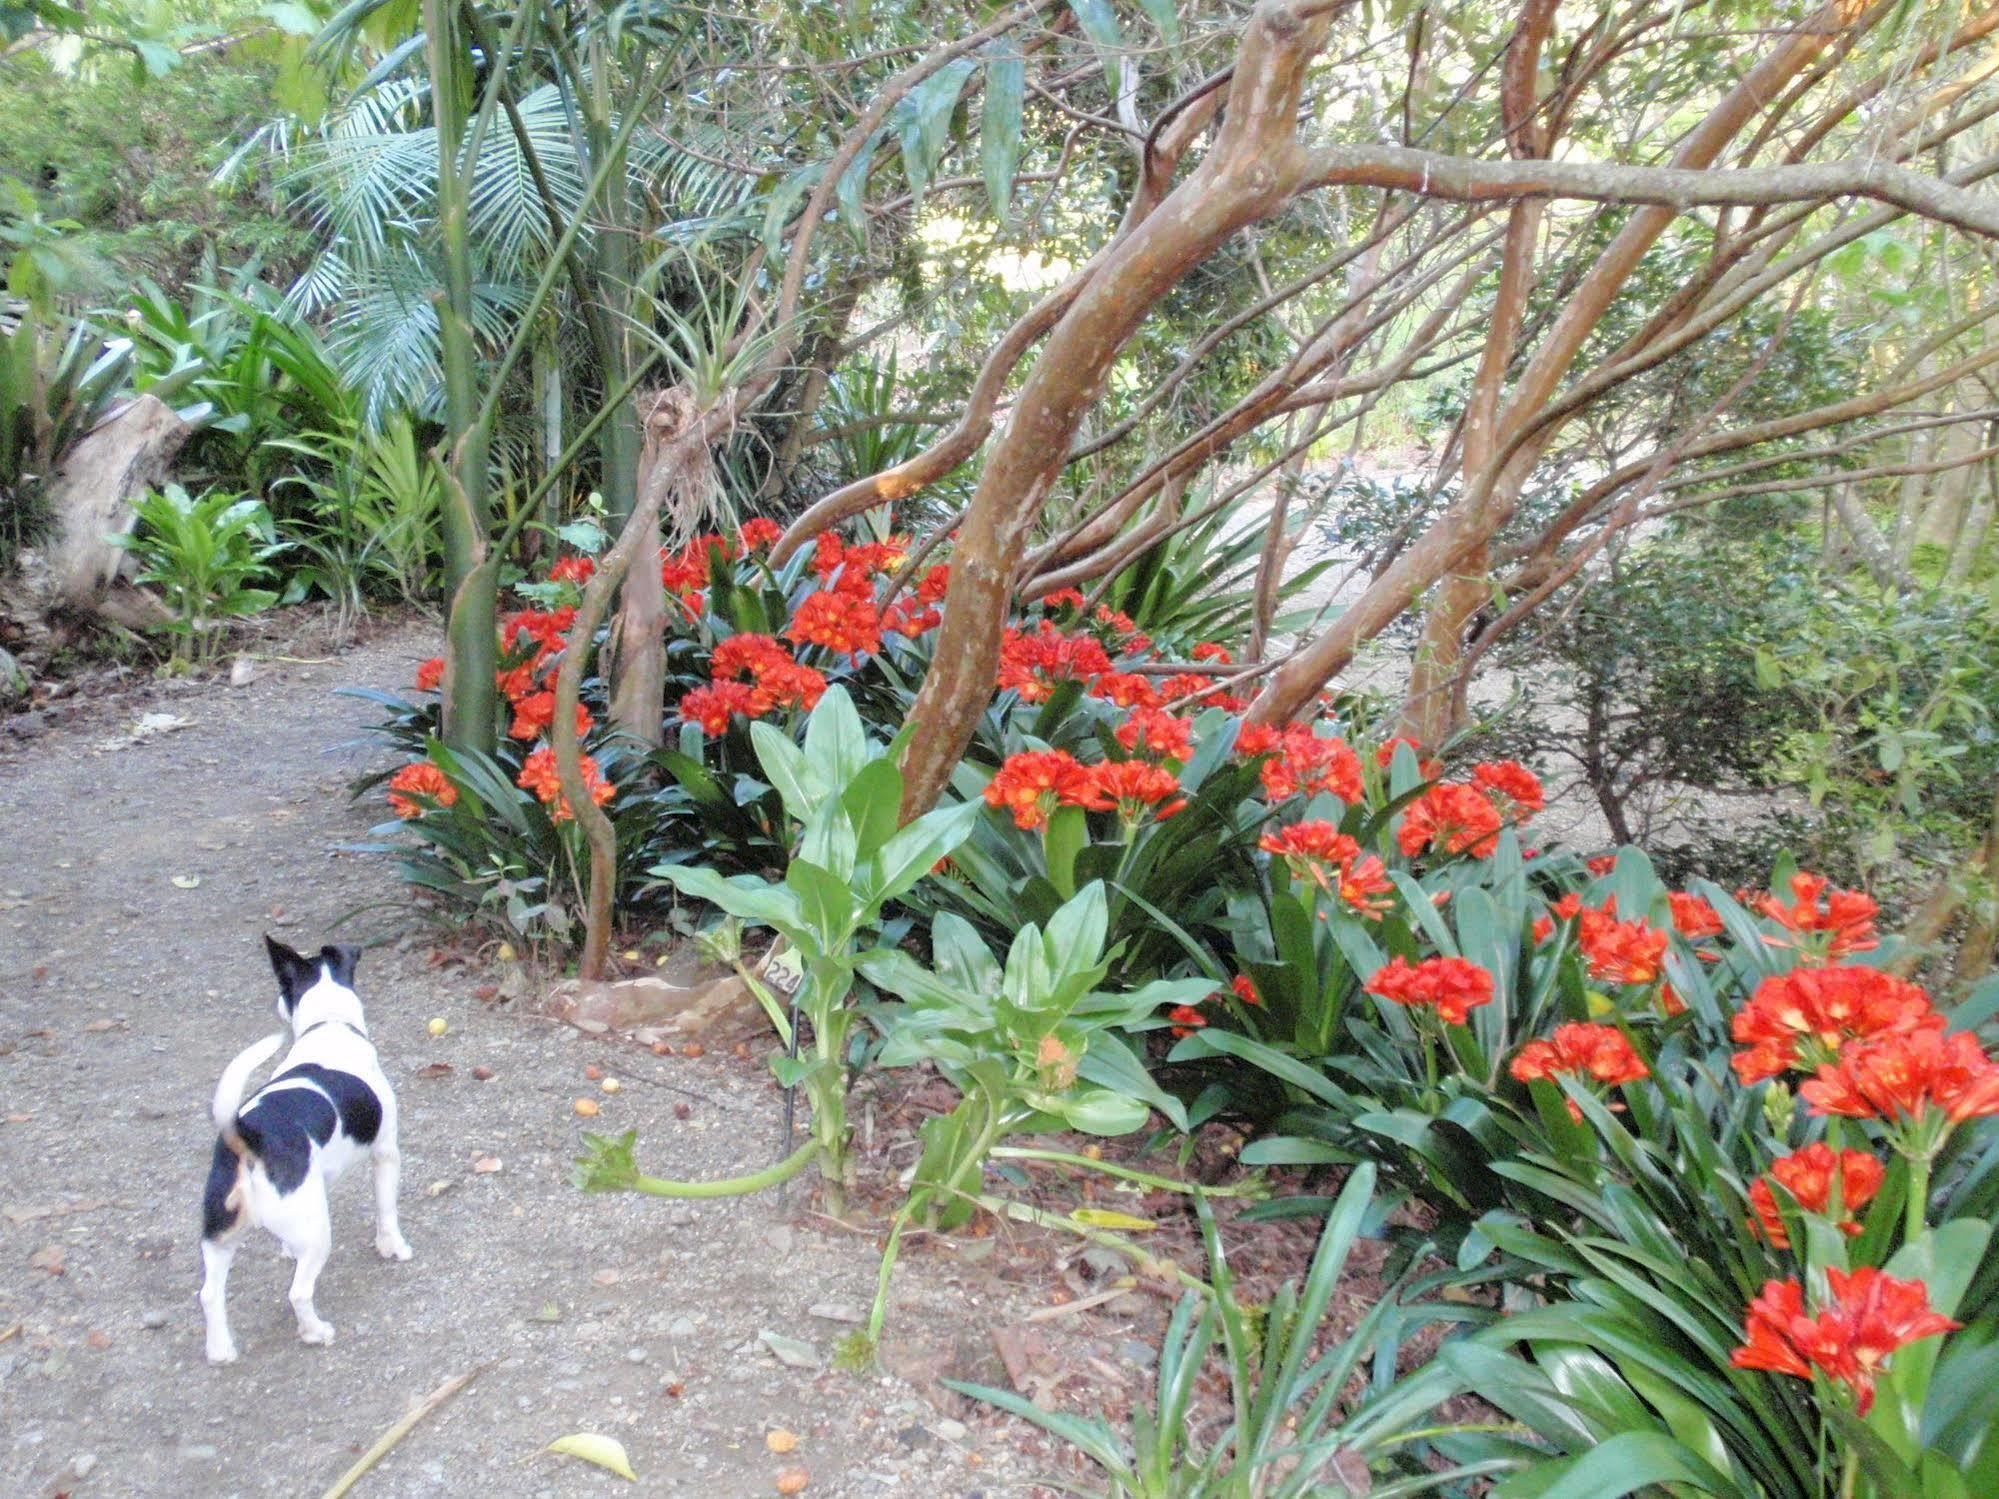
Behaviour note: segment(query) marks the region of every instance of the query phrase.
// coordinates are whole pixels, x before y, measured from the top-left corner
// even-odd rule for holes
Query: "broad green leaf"
[[[1705,1461],[1671,1438],[1656,1432],[1625,1432],[1609,1438],[1579,1457],[1535,1466],[1504,1482],[1494,1491],[1496,1499],[1617,1499],[1655,1484],[1690,1484],[1694,1493],[1712,1495],[1716,1499],[1737,1499],[1739,1490]]]
[[[1083,32],[1096,47],[1100,55],[1110,96],[1115,100],[1120,96],[1122,89],[1121,77],[1123,40],[1114,10],[1107,0],[1069,0],[1069,5]]]
[[[994,216],[1004,225],[1009,219],[1014,178],[1019,158],[1025,71],[1025,62],[1013,40],[1004,38],[992,44],[981,112],[981,163],[986,188]]]

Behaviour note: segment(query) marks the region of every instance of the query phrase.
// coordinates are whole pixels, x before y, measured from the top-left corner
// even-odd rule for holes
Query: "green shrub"
[[[220,627],[231,619],[258,612],[276,602],[276,592],[252,585],[272,574],[270,559],[280,552],[269,512],[260,501],[217,489],[194,496],[175,483],[148,494],[134,506],[135,528],[119,540],[141,563],[137,581],[158,587],[170,616],[165,627],[173,637],[172,658],[180,666],[206,663],[222,641]]]

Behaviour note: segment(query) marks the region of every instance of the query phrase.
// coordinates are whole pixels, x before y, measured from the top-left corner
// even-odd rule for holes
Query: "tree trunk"
[[[952,582],[933,660],[909,717],[917,727],[903,761],[905,822],[933,806],[959,761],[991,694],[1004,626],[1028,538],[1085,417],[1094,406],[1120,352],[1159,300],[1235,231],[1276,209],[1286,198],[1284,179],[1296,148],[1295,122],[1305,74],[1330,25],[1330,11],[1305,16],[1288,6],[1263,4],[1253,12],[1245,32],[1217,141],[1210,154],[1105,256],[1054,327],[1022,388],[966,512],[952,560]]]
[[[135,499],[165,481],[175,458],[194,430],[169,407],[151,395],[141,395],[76,443],[62,460],[45,496],[55,530],[44,556],[51,574],[53,603],[134,629],[164,621],[167,613],[155,597],[130,587],[131,554],[108,539],[132,529]]]
[[[1862,499],[1851,484],[1837,483],[1829,487],[1833,509],[1862,562],[1878,585],[1902,592],[1912,591],[1916,586],[1914,578],[1898,563],[1891,544],[1867,511]]]

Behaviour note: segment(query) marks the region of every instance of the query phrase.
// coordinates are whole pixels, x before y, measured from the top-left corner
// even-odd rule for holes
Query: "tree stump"
[[[138,629],[166,618],[163,606],[149,594],[130,585],[131,555],[108,539],[131,529],[136,497],[165,480],[178,453],[195,429],[170,407],[151,395],[140,395],[77,442],[61,462],[48,487],[47,504],[53,533],[44,553],[53,590],[53,604]]]

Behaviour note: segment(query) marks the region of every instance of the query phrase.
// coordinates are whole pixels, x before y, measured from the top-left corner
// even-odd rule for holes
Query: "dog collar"
[[[343,1025],[365,1040],[367,1036],[365,1030],[350,1021],[329,1019],[315,1022],[296,1034],[294,1039],[295,1043],[306,1035],[317,1029],[327,1025]]]

